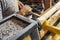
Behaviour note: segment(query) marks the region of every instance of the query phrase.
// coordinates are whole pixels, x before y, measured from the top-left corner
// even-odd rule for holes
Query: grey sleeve
[[[18,9],[18,0],[1,0],[3,5],[3,10],[7,10],[8,9],[12,11],[16,12],[20,11]]]

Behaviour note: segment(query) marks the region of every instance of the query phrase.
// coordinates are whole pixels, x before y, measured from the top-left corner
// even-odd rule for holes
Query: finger
[[[24,5],[23,3],[19,1],[18,4],[18,5],[21,9]]]

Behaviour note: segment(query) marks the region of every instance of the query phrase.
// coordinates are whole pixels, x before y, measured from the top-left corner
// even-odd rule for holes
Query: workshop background
[[[60,40],[60,0],[0,0],[0,40]]]

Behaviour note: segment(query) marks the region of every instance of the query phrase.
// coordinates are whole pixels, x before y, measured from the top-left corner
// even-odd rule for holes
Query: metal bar
[[[39,31],[38,33],[38,28],[36,29],[30,34],[31,38],[31,40],[40,40]]]

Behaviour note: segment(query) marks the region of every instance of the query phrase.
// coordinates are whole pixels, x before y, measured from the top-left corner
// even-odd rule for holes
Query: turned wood
[[[40,22],[41,22],[42,25],[44,21],[50,17],[53,13],[59,9],[60,9],[60,2],[59,2],[47,12],[40,17],[36,19]]]

